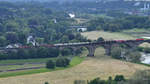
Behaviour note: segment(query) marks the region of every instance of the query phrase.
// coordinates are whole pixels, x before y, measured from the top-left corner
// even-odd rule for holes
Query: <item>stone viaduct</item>
[[[93,42],[87,42],[71,43],[67,43],[51,44],[41,45],[32,47],[24,46],[23,46],[16,48],[7,48],[9,49],[4,48],[0,48],[0,50],[5,49],[5,50],[9,50],[23,48],[31,48],[46,47],[50,47],[57,48],[61,50],[65,48],[71,48],[73,51],[74,52],[78,49],[82,48],[83,47],[87,48],[88,52],[89,52],[87,56],[89,57],[93,57],[96,49],[97,48],[101,46],[102,48],[103,46],[105,50],[105,54],[109,56],[111,53],[112,46],[114,46],[123,45],[121,44],[126,45],[124,46],[128,49],[134,49],[141,44],[145,42],[146,42],[150,43],[150,40],[111,40],[113,41],[109,41]]]

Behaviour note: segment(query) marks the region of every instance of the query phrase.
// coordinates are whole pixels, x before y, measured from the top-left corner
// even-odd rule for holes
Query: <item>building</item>
[[[70,26],[71,29],[74,29],[79,32],[83,32],[87,31],[87,27],[83,26]]]
[[[27,44],[31,44],[30,43],[34,46],[36,45],[36,42],[34,37],[32,36],[28,36],[27,39]]]
[[[75,14],[69,13],[69,17],[71,18],[75,18]]]
[[[78,33],[79,32],[83,32],[87,31],[87,28],[77,28]]]

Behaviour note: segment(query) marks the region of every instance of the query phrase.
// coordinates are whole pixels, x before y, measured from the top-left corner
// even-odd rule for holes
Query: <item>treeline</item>
[[[89,31],[96,30],[102,30],[107,31],[116,32],[127,29],[139,28],[143,28],[147,29],[150,28],[150,23],[149,25],[150,21],[150,18],[146,16],[125,16],[127,17],[115,18],[110,19],[106,18],[99,18],[92,20],[87,23],[88,29]]]
[[[117,59],[124,60],[136,63],[140,63],[141,61],[141,53],[137,50],[139,49],[133,49],[135,50],[128,49],[124,47],[126,45],[121,45],[123,46],[112,46],[111,53],[110,54],[113,58]]]
[[[13,59],[30,59],[41,58],[45,58],[58,57],[59,55],[63,56],[74,55],[75,52],[76,55],[81,53],[81,49],[77,50],[73,52],[73,50],[68,48],[62,49],[64,50],[59,50],[56,48],[46,48],[40,47],[42,48],[36,48],[26,49],[12,50],[5,53],[0,53],[0,60]]]
[[[51,69],[55,69],[57,67],[66,67],[70,65],[70,59],[64,57],[60,57],[55,60],[49,60],[46,64],[46,68]]]

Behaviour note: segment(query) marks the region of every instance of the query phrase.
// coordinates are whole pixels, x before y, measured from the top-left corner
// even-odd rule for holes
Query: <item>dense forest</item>
[[[82,37],[79,33],[69,27],[74,21],[74,20],[69,17],[67,13],[62,11],[58,11],[48,8],[44,7],[42,4],[38,3],[29,4],[21,3],[16,4],[14,3],[4,2],[0,2],[0,13],[1,11],[0,18],[1,16],[0,21],[0,46],[6,46],[10,44],[14,44],[19,43],[23,45],[27,45],[27,37],[31,35],[34,37],[35,37],[36,42],[40,44],[49,44],[56,43],[75,42],[79,42],[86,41],[86,38]],[[0,59],[19,59],[36,58],[55,57],[57,57],[61,51],[59,51],[55,49],[48,49],[44,48],[46,49],[40,49],[22,50],[24,49],[17,51],[19,52],[14,52],[10,51],[9,53],[5,54],[6,53],[1,53]],[[62,51],[62,55],[66,55],[68,52],[64,50]]]
[[[150,23],[149,25],[150,21],[150,18],[147,16],[126,16],[124,17],[111,19],[105,18],[99,18],[92,20],[88,23],[87,22],[88,28],[88,30],[100,30],[109,31],[116,32],[127,29],[139,28],[143,28],[146,29],[150,28]]]

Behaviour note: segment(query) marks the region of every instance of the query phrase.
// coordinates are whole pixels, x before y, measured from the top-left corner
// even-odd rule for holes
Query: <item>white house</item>
[[[23,45],[19,43],[15,43],[17,44],[10,44],[5,47],[8,48],[17,48]]]
[[[75,14],[69,13],[70,18],[75,18]]]
[[[36,42],[34,37],[32,36],[28,36],[27,39],[27,44],[31,44],[30,43],[34,46],[36,45]]]
[[[87,31],[87,28],[77,28],[78,33],[79,32],[83,32]]]

